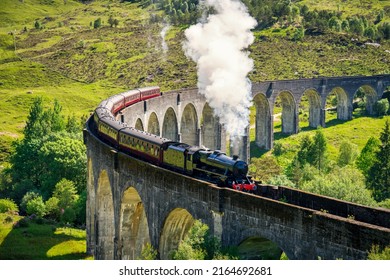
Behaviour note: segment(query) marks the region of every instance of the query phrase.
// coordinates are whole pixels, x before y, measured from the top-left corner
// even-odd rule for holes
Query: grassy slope
[[[27,227],[16,227],[14,226],[22,217],[9,214],[0,214],[0,260],[4,259],[21,260],[43,260],[47,259],[52,260],[83,259],[90,259],[91,257],[86,255],[86,235],[85,231],[71,228],[58,227],[52,224],[38,224],[29,220]],[[12,219],[12,221],[6,221],[7,217]]]

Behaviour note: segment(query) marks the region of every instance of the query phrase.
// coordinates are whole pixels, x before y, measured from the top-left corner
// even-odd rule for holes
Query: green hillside
[[[0,174],[8,165],[8,157],[14,150],[12,143],[22,137],[29,110],[36,97],[42,97],[45,108],[51,108],[57,99],[61,105],[63,114],[85,120],[102,99],[128,89],[157,84],[164,90],[197,86],[196,65],[186,57],[182,49],[185,29],[196,20],[198,11],[195,7],[196,0],[159,1],[101,0],[80,1],[72,0],[1,0],[0,9]],[[373,75],[390,73],[390,42],[389,38],[390,8],[389,1],[335,1],[305,0],[301,1],[271,0],[242,0],[249,5],[249,12],[258,20],[259,26],[254,30],[255,42],[248,48],[255,67],[248,77],[253,81],[291,79],[333,76]],[[31,223],[29,227],[12,228],[23,217],[1,214],[0,221],[0,258],[55,259],[85,258],[85,232],[61,228],[56,225]],[[327,127],[322,130],[328,141],[329,160],[336,161],[340,145],[346,138],[361,150],[370,136],[378,137],[390,116],[373,118],[355,111],[352,121],[340,122],[331,113],[327,117]],[[297,135],[288,136],[280,134],[280,122],[275,123],[275,140],[282,152],[277,156],[278,165],[286,169],[299,149],[300,140],[306,135],[314,135],[315,131],[307,127],[307,118],[302,110],[300,125],[301,132]],[[251,130],[251,154],[256,157],[273,153],[259,150],[254,144],[254,134]],[[0,177],[0,194],[6,184],[9,191],[13,186],[6,175]],[[163,39],[161,33],[168,21],[170,26]],[[20,246],[11,258],[8,254],[15,246]],[[345,28],[347,23],[364,29]],[[163,40],[167,43],[168,51],[163,50]],[[33,243],[44,244],[39,250]],[[19,245],[15,240],[24,239]]]
[[[156,84],[161,86],[163,90],[196,86],[196,73],[194,63],[186,58],[182,50],[183,31],[188,25],[172,25],[165,37],[169,49],[166,53],[161,49],[162,40],[160,33],[164,23],[155,19],[162,18],[162,12],[158,4],[140,6],[136,3],[109,0],[89,1],[85,4],[74,0],[3,0],[0,15],[0,107],[3,113],[0,117],[0,162],[10,151],[10,142],[20,136],[31,100],[38,95],[51,102],[55,97],[60,101],[66,114],[87,115],[102,98],[129,88]],[[255,63],[255,68],[250,75],[251,81],[303,78],[322,76],[357,75],[369,75],[389,73],[390,47],[389,40],[382,40],[379,46],[363,45],[369,39],[340,32],[328,32],[314,36],[307,35],[300,41],[291,40],[291,35],[294,31],[295,25],[283,26],[277,22],[273,27],[254,31],[257,40],[250,48],[250,54]],[[389,4],[385,1],[327,1],[325,5],[322,1],[293,1],[294,5],[307,5],[312,10],[321,10],[344,11],[343,16],[366,15],[369,19],[383,10],[383,22],[389,19]],[[117,19],[118,24],[111,27],[109,23],[109,17]],[[102,25],[98,28],[94,28],[94,22],[99,19]],[[297,19],[298,23],[303,19]]]

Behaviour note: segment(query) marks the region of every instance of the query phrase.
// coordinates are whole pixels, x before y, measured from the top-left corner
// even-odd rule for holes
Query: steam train
[[[122,109],[132,104],[162,95],[160,91],[159,87],[148,87],[146,88],[136,89],[113,96],[101,102],[94,112],[92,120],[92,129],[96,130],[99,137],[117,149],[159,166],[178,172],[218,184],[220,186],[230,187],[237,190],[248,191],[252,191],[256,190],[256,186],[248,176],[248,167],[247,163],[241,160],[236,156],[230,157],[219,151],[213,151],[174,141],[161,137],[130,127],[126,124],[118,121],[113,116]]]

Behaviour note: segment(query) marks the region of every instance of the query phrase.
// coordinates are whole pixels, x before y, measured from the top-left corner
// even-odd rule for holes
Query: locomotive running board
[[[195,167],[193,167],[193,170],[196,170],[204,173],[208,173],[208,174],[216,176],[220,179],[221,179],[221,181],[225,182],[228,177],[224,175],[222,175],[219,173],[217,173],[203,169]]]

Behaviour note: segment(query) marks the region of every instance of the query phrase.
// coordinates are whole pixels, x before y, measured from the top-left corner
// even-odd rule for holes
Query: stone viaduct
[[[257,146],[268,150],[273,147],[273,120],[275,104],[279,98],[282,109],[281,115],[282,123],[282,132],[286,134],[294,134],[299,132],[299,107],[302,100],[307,97],[309,107],[309,126],[315,128],[319,126],[326,127],[326,103],[330,95],[337,95],[337,118],[341,120],[352,120],[353,100],[359,89],[364,93],[366,101],[366,108],[369,114],[374,114],[374,103],[381,98],[385,90],[390,84],[390,75],[379,75],[377,76],[341,77],[275,81],[253,83],[252,88],[253,102],[256,109],[255,136],[255,142]],[[119,119],[139,129],[174,140],[193,145],[203,146],[213,149],[226,150],[226,133],[203,96],[198,93],[197,89],[184,89],[164,93],[163,98],[155,99],[134,105],[130,110],[125,110],[118,115]],[[241,158],[246,160],[250,159],[249,150],[250,142],[248,136],[244,136],[241,147],[236,147],[231,153],[238,154]]]
[[[167,259],[197,218],[209,226],[211,233],[220,239],[223,246],[239,246],[242,258],[258,258],[279,257],[282,251],[291,259],[364,259],[373,244],[387,247],[390,243],[390,210],[371,208],[311,194],[288,188],[261,185],[258,194],[250,194],[223,188],[154,166],[117,151],[97,138],[88,126],[83,135],[87,149],[88,167],[87,188],[88,192],[87,207],[87,249],[97,259],[136,259],[140,257],[143,248],[148,243],[158,250],[160,259]],[[352,99],[358,89],[363,88],[367,97],[368,111],[372,110],[372,102],[379,99],[390,82],[390,75],[369,77],[333,78],[258,83],[253,85],[254,102],[256,107],[256,144],[270,150],[273,138],[272,117],[275,100],[280,95],[282,103],[283,133],[298,133],[298,108],[303,95],[307,95],[310,105],[310,126],[325,125],[325,103],[328,95],[335,91],[338,98],[338,118],[346,120],[352,118]],[[132,126],[169,138],[196,145],[203,145],[213,149],[226,150],[226,135],[204,99],[195,89],[166,92],[161,97],[136,104],[116,116]],[[265,244],[271,244],[272,252],[250,252],[244,248],[256,248],[256,244]],[[245,139],[241,154],[249,158],[246,152],[249,140]]]

